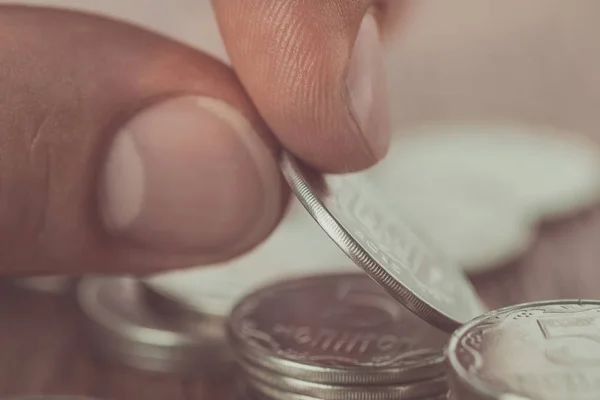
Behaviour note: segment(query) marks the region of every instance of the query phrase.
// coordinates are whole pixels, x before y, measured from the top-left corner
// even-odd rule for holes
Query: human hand
[[[0,274],[37,274],[95,272],[106,273],[142,273],[218,262],[246,252],[267,237],[282,217],[289,195],[276,164],[282,146],[322,172],[349,172],[369,167],[384,156],[388,141],[387,109],[383,65],[383,40],[403,9],[398,1],[353,0],[252,1],[240,0],[213,0],[213,7],[234,69],[208,55],[145,30],[100,17],[59,10],[2,5],[0,13]]]

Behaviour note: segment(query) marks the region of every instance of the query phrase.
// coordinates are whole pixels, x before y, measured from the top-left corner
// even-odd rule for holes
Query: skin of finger
[[[21,6],[0,6],[0,179],[0,273],[38,273],[100,271],[104,273],[159,270],[222,261],[194,256],[157,254],[123,245],[107,236],[100,227],[96,201],[96,183],[99,166],[116,129],[138,110],[166,98],[183,94],[204,95],[223,100],[237,108],[250,122],[276,156],[277,144],[231,70],[213,58],[170,40],[126,24],[80,13]]]
[[[344,172],[360,170],[376,163],[384,155],[372,153],[350,112],[348,94],[345,89],[345,78],[354,43],[364,16],[370,11],[381,18],[386,14],[386,2],[367,0],[254,0],[211,0],[230,59],[237,73],[262,115],[284,146],[314,167],[325,172]]]

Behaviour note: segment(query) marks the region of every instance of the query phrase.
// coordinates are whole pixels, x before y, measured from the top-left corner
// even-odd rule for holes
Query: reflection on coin
[[[600,301],[565,300],[524,304],[505,308],[487,313],[459,329],[452,336],[447,350],[452,390],[458,399],[497,399],[522,398],[536,400],[596,400],[600,398]]]
[[[331,274],[286,281],[263,289],[244,298],[233,311],[229,320],[229,334],[235,350],[250,362],[267,370],[301,379],[330,384],[397,384],[443,375],[443,348],[448,338],[447,334],[432,327],[409,312],[364,274]]]
[[[113,277],[105,278],[95,277],[82,279],[78,288],[78,298],[80,306],[91,325],[92,338],[103,355],[135,368],[149,371],[186,373],[203,372],[221,372],[230,369],[233,360],[228,348],[224,346],[222,338],[213,338],[200,323],[195,331],[185,331],[171,322],[160,317],[147,308],[140,295],[140,284],[136,279],[127,277]]]
[[[290,154],[284,154],[281,163],[281,168],[292,190],[311,215],[345,253],[393,296],[421,318],[443,330],[450,332],[480,314],[484,309],[476,293],[462,271],[412,228],[398,219],[396,213],[390,212],[386,202],[376,198],[370,185],[358,175],[331,176],[325,182],[302,166]]]
[[[246,363],[242,363],[243,371],[249,376],[248,384],[264,394],[264,389],[260,390],[264,385],[286,393],[295,393],[323,400],[388,400],[421,399],[428,396],[434,396],[447,392],[447,381],[443,376],[422,381],[395,385],[335,385],[305,381],[254,368]]]

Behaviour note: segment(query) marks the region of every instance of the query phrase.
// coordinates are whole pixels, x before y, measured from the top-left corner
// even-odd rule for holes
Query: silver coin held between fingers
[[[260,290],[244,298],[233,311],[229,320],[229,328],[231,340],[237,352],[249,362],[271,372],[313,382],[345,385],[399,384],[440,376],[444,373],[443,350],[449,335],[423,322],[399,304],[368,277],[363,274],[331,274],[286,281]]]
[[[490,312],[462,327],[453,334],[448,346],[449,378],[452,392],[460,399],[514,399],[551,400],[600,400],[600,301],[563,300],[519,305]]]
[[[450,332],[482,313],[484,309],[474,289],[461,270],[454,265],[417,231],[398,219],[396,213],[390,211],[385,201],[376,198],[368,183],[358,175],[330,176],[326,181],[304,167],[289,154],[283,154],[281,162],[281,169],[292,190],[313,218],[347,255],[373,279],[383,287],[396,299],[421,318],[443,330]]]

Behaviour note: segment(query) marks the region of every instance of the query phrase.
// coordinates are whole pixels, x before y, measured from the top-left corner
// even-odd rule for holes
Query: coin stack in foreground
[[[262,289],[242,299],[234,309],[228,322],[228,333],[243,374],[244,386],[248,396],[276,400],[299,399],[305,397],[328,400],[397,400],[446,398],[447,386],[444,374],[443,347],[449,336],[424,322],[403,307],[364,274],[331,274],[285,281]]]

